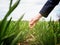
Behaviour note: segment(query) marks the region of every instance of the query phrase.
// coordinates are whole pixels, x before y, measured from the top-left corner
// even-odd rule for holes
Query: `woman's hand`
[[[29,25],[30,28],[33,28],[37,22],[42,16],[43,15],[39,14],[37,16],[30,20]]]

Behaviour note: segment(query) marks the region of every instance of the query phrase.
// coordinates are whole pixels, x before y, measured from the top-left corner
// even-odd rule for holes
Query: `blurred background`
[[[9,20],[11,16],[13,18],[11,19],[15,21],[18,20],[21,16],[21,15],[25,13],[23,20],[28,20],[26,21],[32,20],[30,19],[37,15],[43,6],[46,2],[48,0],[21,0],[20,4],[19,5],[13,12],[9,17],[8,20]],[[57,20],[60,18],[60,2],[49,15],[47,18],[42,17],[44,18],[40,19],[43,20],[43,19],[47,21],[49,21],[51,16],[52,20],[56,21]],[[10,1],[8,0],[0,0],[0,19],[1,21],[7,12],[9,7],[9,5]],[[13,4],[15,1],[17,0],[13,0]]]

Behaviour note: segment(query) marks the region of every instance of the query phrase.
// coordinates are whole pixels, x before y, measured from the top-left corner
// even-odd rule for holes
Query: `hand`
[[[37,22],[42,16],[43,15],[39,14],[37,16],[32,19],[31,20],[29,23],[29,27],[32,28],[34,27]]]

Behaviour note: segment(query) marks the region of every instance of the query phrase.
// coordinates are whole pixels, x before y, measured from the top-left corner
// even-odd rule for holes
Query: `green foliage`
[[[60,22],[56,22],[52,21],[47,22],[43,21],[44,22],[38,22],[34,28],[32,29],[29,28],[29,22],[27,21],[21,21],[22,17],[23,19],[24,13],[18,21],[11,21],[12,19],[11,17],[9,21],[7,21],[8,16],[13,12],[18,5],[20,1],[21,0],[18,0],[12,5],[13,0],[10,0],[9,10],[8,11],[4,18],[0,23],[0,45],[17,45],[19,43],[22,45],[56,45],[60,43]]]
[[[19,37],[20,32],[18,30],[17,32],[19,33],[16,33],[16,29],[19,27],[16,27],[20,24],[19,23],[23,17],[22,15],[21,18],[14,24],[15,25],[10,28],[11,23],[11,19],[12,19],[11,17],[9,21],[7,21],[8,16],[13,12],[18,5],[20,1],[21,0],[17,0],[12,6],[12,1],[14,0],[10,0],[10,4],[9,9],[3,20],[0,22],[0,45],[9,45],[16,44],[16,41],[18,40],[12,40],[16,38],[14,37],[16,37],[20,38]],[[13,44],[13,42],[14,42],[14,43]]]
[[[17,22],[14,22],[14,21],[10,22],[10,25],[8,26],[8,30],[7,29],[5,33],[6,36],[3,37],[2,39],[5,39],[5,41],[4,44],[7,44],[7,45],[10,44],[10,45],[17,45],[17,44],[19,42],[19,43],[24,43],[20,45],[24,45],[25,43],[24,42],[28,40],[28,45],[56,45],[60,43],[60,32],[59,31],[60,31],[60,28],[59,27],[60,25],[59,25],[60,23],[59,22],[54,22],[55,21],[45,22],[45,21],[44,22],[39,22],[36,25],[33,29],[29,29],[29,27],[28,27],[28,22],[27,21],[20,21],[19,19]],[[29,39],[31,39],[32,36],[32,40],[29,40]],[[7,22],[7,23],[9,23]],[[31,36],[31,35],[33,35]],[[2,43],[3,43],[3,42]]]
[[[57,36],[60,34],[59,31],[60,31],[59,26],[60,28],[59,23],[59,22],[50,21],[48,22],[40,22],[36,25],[38,26],[35,26],[35,30],[36,34],[35,32],[36,36],[35,35],[36,39],[36,44],[41,45],[57,45],[57,43],[60,43],[60,37]],[[59,33],[59,34],[58,35],[58,33]],[[58,41],[58,39],[59,39],[59,40]]]

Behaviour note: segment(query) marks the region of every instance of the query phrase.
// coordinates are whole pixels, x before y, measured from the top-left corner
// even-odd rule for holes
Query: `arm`
[[[48,15],[54,8],[59,2],[59,0],[48,0],[39,13],[39,14],[35,17],[29,22],[30,28],[34,28],[33,27],[35,24],[42,16],[47,17]]]
[[[49,15],[49,14],[59,2],[59,0],[48,0],[39,13],[43,16],[46,17]]]

